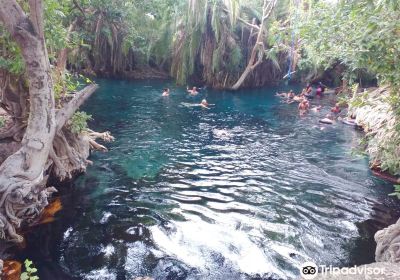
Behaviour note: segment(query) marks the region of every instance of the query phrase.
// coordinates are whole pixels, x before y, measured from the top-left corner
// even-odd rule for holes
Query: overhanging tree
[[[257,66],[261,64],[264,58],[265,54],[264,36],[265,30],[265,24],[272,12],[275,7],[277,0],[264,0],[263,4],[261,21],[259,25],[255,24],[255,20],[251,23],[246,22],[244,19],[240,21],[249,26],[253,30],[254,29],[257,33],[257,38],[251,53],[251,55],[247,65],[245,69],[238,80],[232,87],[233,91],[239,89],[248,76]]]
[[[96,89],[98,85],[92,84],[70,96],[60,109],[56,109],[52,76],[44,35],[43,4],[42,0],[29,0],[29,15],[25,13],[16,0],[0,0],[0,20],[20,48],[22,57],[25,63],[25,76],[28,82],[29,93],[25,102],[29,103],[28,117],[26,125],[22,126],[23,136],[19,149],[8,157],[0,166],[0,238],[20,243],[23,239],[15,230],[20,227],[22,222],[32,222],[41,212],[48,203],[48,198],[56,189],[46,185],[48,176],[52,171],[61,179],[68,177],[75,171],[83,171],[89,162],[86,159],[89,154],[89,147],[94,145],[94,138],[101,137],[108,141],[113,139],[108,133],[104,134],[89,133],[85,135],[76,135],[70,134],[67,141],[66,133],[70,133],[64,126],[79,107]],[[2,97],[7,96],[6,92],[8,88],[2,88]],[[13,110],[6,106],[8,110]]]

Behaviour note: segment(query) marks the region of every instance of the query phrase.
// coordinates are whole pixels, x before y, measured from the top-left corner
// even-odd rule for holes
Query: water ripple
[[[80,206],[83,212],[66,231],[61,246],[62,263],[73,275],[91,279],[131,279],[137,276],[151,276],[157,279],[249,279],[258,277],[262,279],[292,279],[298,276],[298,264],[311,259],[320,264],[346,264],[348,260],[348,249],[360,235],[355,224],[368,218],[374,204],[385,191],[373,187],[384,184],[370,176],[365,158],[353,158],[348,152],[359,137],[357,132],[346,126],[325,126],[318,124],[318,116],[313,114],[300,119],[294,106],[281,103],[272,95],[277,89],[233,93],[203,92],[215,106],[209,110],[181,105],[198,102],[197,98],[188,98],[180,88],[171,87],[172,94],[167,100],[160,97],[161,84],[148,87],[107,81],[104,90],[100,90],[85,110],[96,116],[95,129],[111,129],[117,140],[111,145],[109,154],[94,155],[94,164],[76,185],[87,202]]]

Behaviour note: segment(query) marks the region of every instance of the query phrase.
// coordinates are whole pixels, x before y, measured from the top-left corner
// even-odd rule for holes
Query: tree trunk
[[[107,142],[115,140],[109,132],[101,133],[96,133],[92,131],[76,134],[71,132],[68,126],[68,121],[79,107],[88,99],[97,88],[95,84],[90,85],[75,94],[69,94],[64,97],[61,109],[55,110],[52,75],[44,39],[43,24],[43,9],[41,0],[29,0],[30,14],[28,18],[15,0],[0,0],[0,19],[20,47],[26,66],[26,76],[29,81],[29,98],[22,94],[27,89],[21,89],[17,92],[7,78],[0,80],[5,82],[1,85],[2,105],[10,115],[15,115],[16,103],[25,104],[30,103],[29,116],[28,120],[23,122],[24,126],[18,130],[22,134],[26,125],[25,133],[21,142],[17,141],[7,142],[5,147],[13,147],[13,150],[18,149],[14,154],[7,155],[0,154],[0,238],[20,243],[24,239],[15,232],[23,221],[30,223],[39,215],[48,203],[47,199],[55,189],[46,187],[47,177],[51,174],[61,181],[79,172],[83,172],[91,162],[87,160],[91,148],[106,152],[107,148],[94,142],[98,137]],[[65,71],[67,49],[61,55],[60,63],[55,71],[61,73]],[[6,138],[14,137],[9,132]],[[28,110],[23,110],[26,116]],[[6,152],[11,152],[8,148]]]
[[[237,81],[230,89],[235,90],[239,89],[248,76],[256,67],[262,63],[264,56],[265,48],[263,40],[264,40],[264,35],[265,21],[267,20],[275,6],[277,0],[264,0],[263,7],[263,13],[261,22],[259,26],[254,24],[250,24],[240,19],[243,22],[248,25],[253,29],[259,30],[258,31],[257,39],[252,51],[248,64],[240,77]]]
[[[58,54],[57,59],[57,69],[60,75],[61,76],[62,76],[64,71],[65,71],[67,63],[68,53],[69,50],[68,47],[64,47]],[[77,24],[77,20],[74,20],[70,25],[67,31],[66,40],[68,42],[70,40],[71,34],[75,28]]]
[[[54,95],[49,61],[45,45],[43,26],[43,11],[42,0],[29,0],[30,12],[29,18],[24,12],[18,3],[14,0],[0,0],[0,18],[6,28],[21,49],[22,55],[26,65],[26,72],[29,84],[30,113],[25,134],[22,140],[20,149],[5,160],[0,167],[0,237],[19,242],[22,241],[22,237],[16,233],[15,228],[18,228],[23,220],[30,220],[37,216],[47,204],[47,197],[54,190],[45,187],[44,180],[46,176],[44,171],[56,129]]]
[[[4,129],[0,133],[0,140],[8,138],[12,138],[16,141],[20,142],[22,139],[29,113],[28,102],[28,90],[24,84],[23,80],[21,80],[17,77],[11,74],[4,70],[0,70],[0,80],[1,84],[0,91],[0,106],[10,117],[11,121],[11,125]]]

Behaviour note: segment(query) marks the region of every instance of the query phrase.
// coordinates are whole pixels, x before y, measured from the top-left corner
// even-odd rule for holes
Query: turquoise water
[[[78,178],[73,189],[62,190],[64,207],[55,223],[50,226],[53,238],[47,255],[61,277],[79,279],[133,279],[137,276],[150,276],[157,279],[293,279],[299,275],[297,266],[310,259],[319,264],[345,265],[364,262],[365,255],[373,255],[373,246],[357,248],[363,239],[358,224],[370,218],[374,205],[381,203],[391,190],[391,186],[371,176],[366,158],[350,154],[360,139],[360,133],[352,128],[341,124],[331,126],[318,124],[319,117],[327,113],[332,100],[325,98],[322,112],[299,117],[295,105],[282,104],[274,93],[288,88],[280,87],[234,92],[218,92],[204,89],[198,97],[188,97],[184,90],[170,83],[171,97],[161,97],[162,88],[167,86],[160,82],[134,82],[101,80],[99,89],[84,109],[96,118],[89,126],[98,131],[110,130],[117,140],[107,145],[111,150],[107,153],[94,153],[91,158],[94,162],[85,175]],[[212,105],[209,110],[189,105],[199,102],[205,96]],[[41,279],[51,279],[44,274]]]

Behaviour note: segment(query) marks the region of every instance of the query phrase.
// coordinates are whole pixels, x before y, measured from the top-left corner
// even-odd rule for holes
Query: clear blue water
[[[360,139],[360,133],[352,128],[341,124],[331,126],[318,124],[319,117],[325,115],[333,101],[327,98],[322,102],[324,107],[321,113],[311,113],[303,118],[299,116],[295,105],[282,104],[274,93],[288,88],[280,87],[234,92],[222,92],[203,90],[198,97],[188,97],[184,89],[170,83],[171,97],[161,97],[162,88],[167,85],[156,81],[136,82],[100,80],[100,87],[84,109],[95,117],[90,127],[98,131],[110,130],[117,140],[107,146],[111,149],[107,154],[94,153],[91,159],[95,163],[75,183],[73,190],[64,191],[65,205],[52,231],[56,240],[50,248],[52,259],[66,274],[79,279],[133,279],[137,276],[150,276],[157,279],[293,279],[299,275],[297,266],[310,259],[320,264],[344,265],[362,261],[362,256],[354,256],[354,250],[362,237],[357,225],[370,217],[373,206],[386,198],[392,187],[371,176],[366,158],[350,154]],[[188,105],[200,101],[204,96],[215,105],[208,110]],[[374,247],[363,247],[360,255],[373,253]]]

